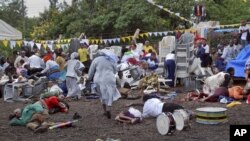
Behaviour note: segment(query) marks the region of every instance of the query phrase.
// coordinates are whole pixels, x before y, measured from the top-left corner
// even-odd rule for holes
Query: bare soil
[[[246,124],[250,125],[250,106],[242,101],[242,104],[231,108],[227,108],[228,112],[228,123],[217,125],[208,125],[196,123],[194,118],[191,122],[191,129],[184,131],[176,131],[172,136],[163,136],[158,133],[156,127],[156,119],[146,119],[141,123],[133,125],[129,125],[118,123],[114,120],[116,114],[127,109],[126,105],[129,103],[140,103],[142,99],[134,100],[121,99],[113,104],[112,115],[112,119],[107,119],[103,114],[100,102],[98,99],[92,100],[82,100],[69,102],[70,106],[70,111],[68,114],[58,113],[50,116],[53,121],[64,121],[71,120],[74,113],[77,112],[83,117],[76,125],[76,127],[50,130],[48,132],[41,134],[35,134],[25,127],[13,127],[8,125],[8,114],[16,108],[25,106],[25,104],[16,102],[17,103],[7,103],[0,99],[0,141],[14,141],[18,140],[33,141],[43,140],[50,141],[67,141],[71,140],[78,141],[94,141],[97,139],[101,139],[105,140],[109,137],[115,139],[120,139],[123,141],[158,141],[162,140],[187,141],[229,141],[229,133],[230,125],[239,124]],[[210,106],[226,107],[226,104],[216,103],[205,103],[189,101],[191,102],[182,102],[179,100],[185,96],[185,94],[178,94],[178,95],[174,102],[183,105],[187,109],[195,111],[196,108]],[[135,108],[142,110],[142,107],[136,106]]]

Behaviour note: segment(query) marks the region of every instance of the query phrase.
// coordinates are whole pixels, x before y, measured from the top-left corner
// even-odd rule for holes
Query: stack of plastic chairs
[[[93,60],[94,56],[97,54],[98,46],[99,45],[90,45],[89,47],[89,51],[90,59]]]
[[[176,63],[175,80],[175,84],[176,86],[176,82],[177,78],[186,79],[185,84],[185,88],[189,87],[188,86],[189,81],[190,77],[189,72],[189,48],[190,48],[189,44],[177,44],[176,48],[175,52],[176,50]]]

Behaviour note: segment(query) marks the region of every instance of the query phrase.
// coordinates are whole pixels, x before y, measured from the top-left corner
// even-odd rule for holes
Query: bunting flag
[[[47,47],[49,46],[46,44],[42,44],[45,50]]]
[[[180,15],[173,12],[166,8],[165,9],[162,5],[158,5],[153,1],[155,0],[147,0],[149,3],[155,6],[156,6],[161,9],[171,14],[172,15],[174,15],[182,20],[191,23],[189,24],[193,24],[193,22],[192,21],[185,18],[181,16],[178,16]]]
[[[57,44],[55,45],[57,49],[62,47],[61,46],[60,44],[59,44]]]
[[[81,38],[80,43],[84,43],[89,44],[89,39],[82,39]],[[70,43],[69,41],[68,43]]]
[[[151,37],[152,36],[152,32],[149,32],[149,36]]]
[[[167,36],[168,34],[168,32],[166,31],[162,33],[165,35],[163,36]]]
[[[24,41],[16,41],[16,43],[20,48],[21,46],[23,42]]]
[[[106,39],[103,40],[105,45],[106,44],[108,43],[108,40]]]
[[[31,46],[32,49],[35,43],[34,42],[34,41],[31,41],[27,43]]]
[[[6,47],[8,46],[8,40],[3,40],[2,42],[5,48]]]
[[[40,50],[41,49],[41,45],[43,44],[40,43],[36,43],[37,48]]]
[[[28,46],[29,41],[28,43],[28,41],[24,41],[24,45],[27,46]]]
[[[122,42],[126,42],[126,38],[125,37],[121,37],[121,40]]]
[[[53,45],[51,44],[47,44],[47,47],[51,49],[52,51],[53,49]]]
[[[101,40],[97,39],[95,41],[96,44],[99,44],[99,41]]]
[[[16,41],[10,41],[10,47],[12,50],[15,46],[16,48]]]
[[[158,32],[153,32],[153,35],[156,36],[158,35]]]

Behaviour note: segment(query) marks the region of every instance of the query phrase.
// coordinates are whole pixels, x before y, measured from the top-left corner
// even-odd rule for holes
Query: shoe
[[[108,119],[111,119],[111,112],[109,111],[106,112],[107,115],[106,115]]]
[[[48,127],[46,126],[41,126],[37,128],[34,132],[35,133],[43,133],[48,131]]]
[[[82,118],[81,115],[80,115],[76,112],[73,116],[73,118],[74,120]]]

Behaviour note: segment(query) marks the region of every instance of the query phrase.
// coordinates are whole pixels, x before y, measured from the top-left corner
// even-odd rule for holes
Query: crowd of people
[[[103,110],[105,116],[109,119],[111,118],[111,111],[113,102],[119,99],[124,92],[122,88],[131,89],[131,85],[125,78],[122,72],[131,66],[137,66],[137,81],[139,81],[137,88],[141,90],[144,105],[142,113],[136,109],[129,109],[128,111],[122,112],[116,117],[116,120],[130,123],[134,123],[142,118],[151,117],[156,117],[163,112],[172,112],[177,109],[185,109],[180,105],[172,103],[164,103],[157,97],[149,95],[143,95],[143,90],[151,85],[158,90],[159,86],[158,81],[158,75],[154,72],[159,66],[158,53],[156,48],[152,47],[147,40],[142,48],[138,48],[136,43],[132,42],[128,48],[123,48],[121,57],[108,49],[98,49],[97,54],[92,61],[89,57],[89,53],[88,44],[82,42],[77,52],[65,52],[61,49],[55,49],[53,52],[48,46],[43,53],[38,48],[34,48],[28,54],[25,50],[21,50],[16,58],[12,61],[3,57],[1,59],[0,65],[1,79],[6,78],[5,83],[1,83],[2,89],[6,83],[12,83],[24,81],[31,79],[37,80],[40,77],[46,77],[48,80],[46,92],[40,94],[39,100],[32,104],[26,106],[22,109],[16,109],[10,116],[10,125],[17,125],[26,126],[36,132],[42,132],[48,130],[47,117],[49,113],[64,112],[68,112],[69,108],[69,104],[64,101],[70,101],[74,99],[80,100],[84,94],[83,91],[84,87],[79,84],[87,84],[82,81],[82,77],[87,82],[93,82],[96,92],[99,96]],[[247,84],[245,88],[238,86],[231,86],[234,74],[234,68],[229,68],[224,73],[227,62],[236,58],[240,51],[247,43],[244,39],[246,27],[240,27],[241,37],[241,46],[237,39],[231,39],[229,43],[221,42],[215,51],[210,51],[210,48],[205,39],[198,39],[194,45],[194,56],[188,60],[191,62],[190,73],[200,75],[206,78],[204,82],[203,94],[193,95],[188,95],[188,99],[196,97],[202,101],[218,101],[221,96],[234,98],[238,100],[247,99],[249,92],[249,60],[245,68]],[[167,84],[171,87],[174,86],[176,66],[176,53],[173,49],[165,58],[164,64],[164,68],[168,73],[167,78],[173,81]],[[66,82],[66,90],[57,84],[58,79]],[[243,22],[241,26],[246,26]]]

